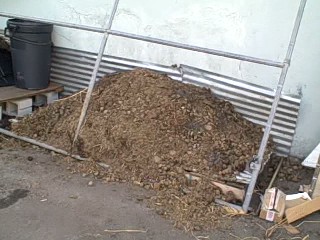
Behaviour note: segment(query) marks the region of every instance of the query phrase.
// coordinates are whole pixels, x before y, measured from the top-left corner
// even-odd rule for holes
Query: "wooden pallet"
[[[29,90],[17,88],[13,86],[0,88],[0,116],[2,116],[2,113],[6,115],[11,116],[21,117],[32,113],[34,106],[40,106],[49,104],[58,99],[58,94],[63,91],[63,86],[55,83],[50,83],[48,88],[39,90]]]
[[[62,85],[55,83],[51,82],[48,88],[39,90],[31,90],[21,89],[14,86],[5,87],[1,87],[0,90],[0,103],[3,102],[5,102],[11,100],[15,100],[23,98],[31,97],[42,94],[42,93],[55,92],[61,92],[64,90]]]

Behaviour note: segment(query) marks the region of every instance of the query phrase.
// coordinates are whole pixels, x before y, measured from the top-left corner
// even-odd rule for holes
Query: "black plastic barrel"
[[[43,89],[48,87],[50,75],[51,55],[52,44],[51,35],[53,29],[53,25],[49,24],[22,20],[18,19],[9,19],[7,22],[7,27],[5,30],[5,35],[10,37],[13,68],[14,75],[17,87],[27,89]]]

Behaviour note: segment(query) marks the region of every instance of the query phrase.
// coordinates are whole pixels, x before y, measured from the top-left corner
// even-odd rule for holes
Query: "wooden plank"
[[[31,90],[21,89],[14,86],[4,87],[0,87],[0,102],[4,102],[10,100],[23,98],[30,97],[43,93],[45,93],[53,91],[58,92],[62,92],[64,88],[63,87],[62,85],[56,83],[50,82],[49,87],[45,89],[37,90]]]
[[[307,157],[302,163],[302,165],[308,167],[315,168],[317,167],[318,157],[320,154],[320,142],[316,147]]]
[[[318,160],[315,171],[313,177],[311,187],[311,194],[312,198],[315,198],[320,196],[320,156],[319,154]]]
[[[301,204],[294,207],[290,208],[285,211],[286,218],[289,224],[290,223],[291,223],[309,215],[312,213],[317,211],[320,210],[320,197],[318,197],[314,199]]]
[[[315,187],[313,192],[312,194],[312,198],[320,197],[320,177],[318,173],[316,184],[315,182]]]
[[[212,183],[220,189],[224,195],[228,195],[228,194],[232,193],[235,199],[242,201],[243,201],[245,193],[246,192],[242,189],[240,189],[230,186],[229,186],[225,184],[213,181]]]

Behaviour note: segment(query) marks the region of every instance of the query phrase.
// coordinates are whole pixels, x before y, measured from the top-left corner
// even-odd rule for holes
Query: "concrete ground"
[[[210,239],[214,240],[225,239],[265,239],[265,230],[272,225],[256,217],[237,217],[228,220],[229,224],[226,228],[208,232],[186,233],[173,227],[173,223],[163,218],[147,207],[143,199],[152,193],[138,187],[127,184],[116,184],[104,183],[95,179],[91,176],[84,177],[79,174],[73,174],[67,170],[67,165],[61,157],[52,155],[40,150],[28,149],[17,149],[13,150],[4,149],[0,151],[0,240],[81,240],[108,239],[135,240],[152,239],[156,240],[165,239],[187,240],[192,239]],[[301,239],[309,234],[309,239],[320,239],[320,223],[309,222],[302,225],[301,238],[287,235],[285,229],[279,229],[270,239]],[[103,231],[107,229],[111,230],[120,229],[130,229],[147,231],[138,233],[110,233]],[[320,214],[314,214],[306,220],[320,220]],[[88,186],[88,182],[93,180],[94,186]]]

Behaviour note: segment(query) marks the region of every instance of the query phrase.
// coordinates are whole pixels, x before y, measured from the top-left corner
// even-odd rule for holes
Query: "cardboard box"
[[[260,214],[260,218],[264,219],[268,221],[277,222],[281,221],[284,215],[286,199],[286,195],[280,190],[276,188],[270,188],[272,189],[267,189],[264,195],[261,208]]]
[[[262,219],[272,222],[280,222],[283,218],[283,214],[279,214],[278,212],[271,210],[261,209],[259,217]]]

